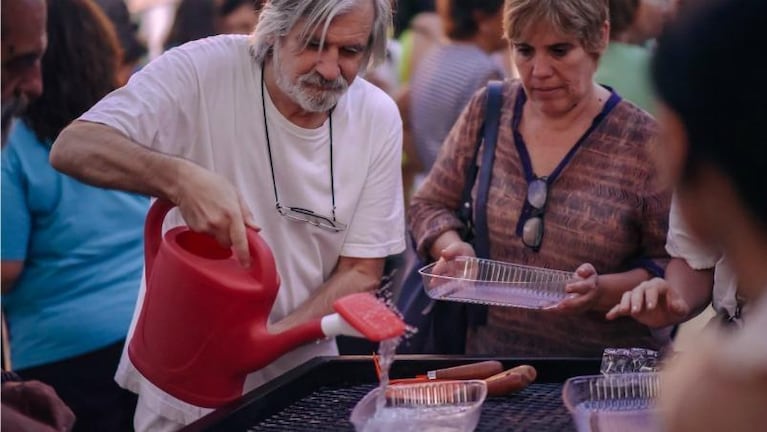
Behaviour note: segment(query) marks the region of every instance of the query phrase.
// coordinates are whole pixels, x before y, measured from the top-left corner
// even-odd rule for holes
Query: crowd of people
[[[426,259],[448,263],[459,256],[475,256],[474,246],[464,235],[468,229],[485,229],[491,260],[573,272],[564,301],[544,310],[491,306],[466,329],[466,355],[598,358],[606,347],[636,347],[673,351],[673,330],[712,304],[717,314],[696,347],[674,354],[662,370],[660,405],[664,430],[761,430],[767,422],[767,342],[759,330],[767,327],[767,206],[761,174],[767,167],[762,120],[767,114],[767,94],[750,62],[765,38],[762,28],[767,3],[760,0],[711,0],[684,3],[653,0],[443,0],[396,7],[391,0],[270,0],[258,2],[182,0],[160,56],[145,48],[129,4],[90,0],[5,0],[2,12],[2,307],[7,330],[3,348],[2,427],[11,430],[108,430],[175,431],[211,412],[159,389],[133,366],[127,349],[145,300],[143,223],[151,198],[163,198],[175,206],[163,229],[185,224],[230,248],[242,267],[251,266],[246,229],[257,228],[275,257],[282,285],[268,320],[274,333],[332,312],[332,301],[350,293],[379,291],[387,260],[408,250]],[[481,145],[488,81],[503,80],[500,123],[487,196],[487,224],[469,228],[457,217],[468,167]],[[334,339],[297,348],[247,378],[244,393],[315,357],[340,354]],[[734,73],[748,88],[726,87],[721,78]]]

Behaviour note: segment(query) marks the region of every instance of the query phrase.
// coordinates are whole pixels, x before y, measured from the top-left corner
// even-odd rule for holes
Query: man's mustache
[[[301,84],[314,86],[322,88],[327,91],[345,91],[348,87],[347,81],[341,76],[340,76],[333,80],[328,80],[316,73],[313,73],[302,76],[299,80]]]
[[[15,95],[10,100],[2,102],[2,111],[0,119],[0,124],[2,131],[2,141],[4,142],[10,127],[12,119],[23,112],[26,108],[28,104],[27,98],[22,95]]]

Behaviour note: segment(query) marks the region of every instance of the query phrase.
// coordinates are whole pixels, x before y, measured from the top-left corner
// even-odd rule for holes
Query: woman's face
[[[593,78],[601,53],[588,53],[577,38],[563,33],[547,23],[538,23],[530,27],[519,40],[512,41],[511,45],[513,61],[518,70],[529,101],[543,112],[552,115],[560,115],[567,112],[580,102],[593,87]]]

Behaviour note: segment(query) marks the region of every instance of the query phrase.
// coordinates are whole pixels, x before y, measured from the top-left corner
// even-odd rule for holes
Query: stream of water
[[[396,349],[401,339],[400,337],[382,341],[379,346],[379,353],[380,381],[379,390],[376,403],[376,414],[382,411],[386,403],[386,394],[385,390],[389,383],[389,372],[395,357]]]

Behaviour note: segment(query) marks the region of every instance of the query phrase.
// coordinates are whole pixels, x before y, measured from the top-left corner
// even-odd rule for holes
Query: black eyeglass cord
[[[265,101],[265,62],[261,63],[261,75],[262,107],[263,121],[269,161],[275,199],[275,207],[279,211],[281,206],[279,201],[272,155],[268,125]],[[333,156],[333,133],[332,118],[333,108],[328,112],[329,132],[330,171],[331,198],[332,202],[332,220],[336,222],[336,214],[335,216],[336,207],[334,191],[334,179]]]

